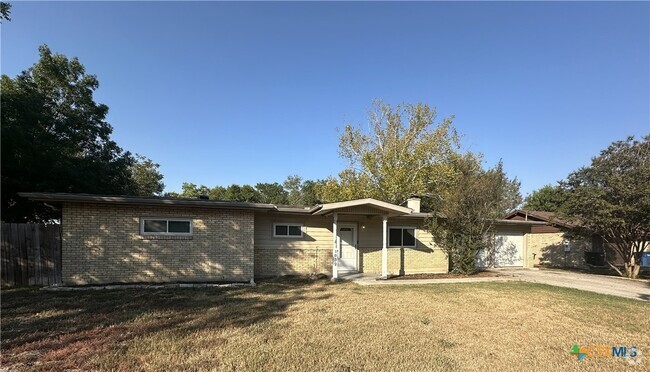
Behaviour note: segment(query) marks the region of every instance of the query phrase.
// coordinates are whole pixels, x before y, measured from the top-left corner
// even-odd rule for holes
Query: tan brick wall
[[[389,275],[398,275],[424,273],[446,273],[448,270],[448,263],[446,254],[440,249],[432,249],[402,248],[392,247],[388,249],[388,271]],[[362,272],[367,273],[380,274],[382,267],[382,248],[360,248]]]
[[[563,267],[561,266],[574,267],[585,267],[584,252],[591,250],[591,243],[580,240],[570,240],[570,251],[565,254],[563,244],[564,238],[564,234],[560,232],[558,233],[527,234],[527,243],[529,251],[534,257],[534,265],[550,266]]]
[[[333,245],[332,228],[333,218],[329,216],[305,216],[275,215],[267,213],[257,213],[255,219],[255,277],[264,277],[291,274],[308,274],[317,273],[332,274],[332,255]],[[423,229],[416,232],[417,246],[413,248],[389,247],[388,264],[390,274],[435,273],[448,271],[448,259],[443,251],[433,243],[431,235]],[[352,215],[339,215],[339,223],[356,223],[358,235],[358,263],[360,272],[373,273],[381,273],[382,222],[380,217],[371,217]],[[273,224],[277,222],[303,223],[303,238],[273,238]],[[421,219],[405,218],[389,219],[389,226],[417,226],[422,223]]]
[[[302,249],[290,248],[255,248],[255,277],[269,277],[294,274],[299,274],[303,275],[325,273],[331,276],[332,262],[332,249],[316,248],[312,249],[306,248]]]
[[[269,277],[293,274],[305,274],[324,273],[331,274],[332,260],[332,243],[331,218],[320,216],[305,216],[277,215],[265,213],[257,213],[255,217],[255,277]],[[299,223],[303,225],[303,237],[273,237],[273,224],[278,222]]]
[[[65,284],[93,284],[123,282],[216,281],[248,281],[253,277],[254,215],[252,211],[194,208],[131,206],[117,206],[94,204],[67,203],[63,206],[62,229],[62,277]],[[166,217],[189,218],[193,224],[193,235],[189,237],[153,237],[141,236],[139,230],[140,217]]]

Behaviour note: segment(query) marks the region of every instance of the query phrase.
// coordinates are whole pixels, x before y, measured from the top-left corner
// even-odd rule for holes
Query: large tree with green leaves
[[[122,150],[111,138],[112,126],[105,120],[109,107],[94,101],[93,93],[99,86],[98,78],[87,73],[84,66],[75,58],[70,59],[63,55],[53,53],[44,45],[39,48],[40,58],[37,63],[13,79],[3,74],[1,79],[2,171],[2,220],[15,222],[51,220],[59,214],[41,203],[34,203],[19,197],[16,192],[25,191],[72,192],[103,194],[131,194],[144,192],[144,188],[134,180],[133,173],[142,175],[143,168],[131,154]],[[148,168],[149,173],[157,171]]]
[[[181,193],[171,192],[166,194],[166,196],[185,198],[197,198],[201,196],[207,196],[213,200],[225,200],[266,203],[284,205],[288,204],[298,206],[309,206],[319,203],[319,199],[318,194],[324,182],[323,180],[312,181],[308,180],[303,181],[301,177],[297,176],[289,176],[283,184],[275,183],[257,183],[254,187],[246,184],[242,185],[232,184],[226,187],[222,186],[217,186],[210,188],[204,185],[197,185],[193,183],[183,183]]]
[[[4,20],[10,21],[11,19],[10,14],[11,16],[11,4],[10,4],[6,2],[0,2],[0,23]]]
[[[164,189],[163,176],[158,170],[160,166],[159,164],[144,156],[136,154],[135,159],[130,168],[133,184],[132,194],[142,196],[161,195]]]
[[[327,201],[336,201],[370,197],[392,203],[401,204],[412,195],[437,195],[438,191],[448,187],[453,174],[449,161],[458,148],[458,137],[452,123],[453,117],[447,117],[436,123],[436,110],[425,104],[401,104],[393,107],[380,101],[375,101],[369,113],[367,127],[346,125],[340,138],[340,154],[348,163],[348,167],[340,173],[338,179],[329,178],[322,187],[322,197]]]
[[[561,218],[575,223],[581,227],[574,229],[574,233],[590,236],[594,233],[598,235],[624,259],[624,269],[621,270],[610,262],[610,266],[621,275],[634,278],[639,275],[641,254],[650,245],[650,134],[639,140],[629,137],[623,141],[616,141],[591,160],[591,165],[579,169],[568,176],[567,180],[560,183],[567,196],[561,210]]]
[[[533,211],[537,211],[558,212],[561,208],[566,199],[566,194],[560,186],[545,185],[541,188],[534,191],[524,199],[523,209]]]
[[[446,190],[436,204],[434,209],[437,215],[429,220],[428,228],[432,234],[436,243],[448,254],[451,272],[467,274],[476,271],[477,254],[482,250],[486,250],[486,256],[489,264],[494,250],[494,234],[496,221],[507,212],[515,208],[521,201],[519,190],[520,183],[515,179],[508,179],[501,162],[493,168],[484,169],[482,165],[482,156],[471,153],[455,156],[452,162],[455,173],[453,179],[454,187]]]
[[[259,201],[263,203],[276,204],[288,204],[288,193],[281,184],[277,183],[256,183],[255,188],[258,192],[260,196]]]
[[[322,188],[326,181],[324,180],[303,180],[303,178],[297,175],[293,175],[287,177],[283,184],[283,186],[287,193],[287,204],[295,206],[311,206],[321,203],[321,196],[320,196]]]

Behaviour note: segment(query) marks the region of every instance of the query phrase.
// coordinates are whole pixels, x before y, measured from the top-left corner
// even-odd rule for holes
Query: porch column
[[[382,258],[382,278],[387,279],[388,275],[388,265],[387,236],[387,224],[388,218],[387,216],[383,216],[382,223],[383,231],[383,235]]]
[[[339,249],[338,240],[337,217],[337,213],[333,213],[333,245],[332,268],[332,280],[338,279],[338,269]]]

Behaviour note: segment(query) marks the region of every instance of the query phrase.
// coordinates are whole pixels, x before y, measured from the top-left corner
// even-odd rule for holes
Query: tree
[[[561,187],[557,186],[546,185],[538,190],[534,191],[526,197],[523,207],[526,210],[537,211],[558,212],[561,208],[566,199],[566,195],[564,191]]]
[[[287,178],[283,183],[283,187],[286,191],[287,195],[287,200],[288,204],[296,206],[301,205],[302,201],[302,195],[301,191],[302,183],[302,177],[296,175],[292,175],[287,177]]]
[[[40,58],[38,62],[13,79],[5,75],[1,77],[2,173],[2,217],[4,221],[18,222],[51,220],[58,217],[58,213],[41,203],[32,202],[19,197],[16,192],[25,191],[76,192],[103,194],[129,194],[135,188],[132,176],[132,167],[136,161],[130,153],[123,151],[110,137],[113,128],[106,121],[108,106],[94,102],[93,93],[100,86],[96,77],[86,73],[84,66],[76,58],[70,59],[62,55],[53,53],[44,45],[39,48]]]
[[[9,21],[11,20],[10,16],[11,12],[11,4],[4,2],[0,2],[0,23],[4,20]]]
[[[368,129],[346,125],[340,139],[340,154],[348,163],[348,168],[339,174],[339,180],[331,178],[324,182],[322,189],[323,197],[327,202],[370,197],[397,204],[405,202],[411,195],[432,196],[449,185],[453,172],[450,166],[450,159],[458,148],[458,136],[452,125],[453,116],[446,118],[436,124],[436,110],[424,104],[401,104],[394,107],[375,100],[369,114]]]
[[[518,205],[521,201],[518,181],[509,179],[505,173],[501,161],[496,167],[485,170],[482,166],[482,156],[470,153],[454,157],[453,164],[455,170],[454,187],[448,190],[437,204],[435,210],[439,216],[429,219],[428,227],[436,242],[448,255],[452,272],[466,274],[473,273],[476,269],[476,263],[478,252],[485,248],[489,261],[494,250],[494,234],[495,222],[504,214]]]
[[[260,202],[261,198],[261,194],[251,185],[243,185],[240,190],[239,197],[231,200],[247,202],[256,203]]]
[[[257,183],[254,188],[257,190],[260,196],[259,201],[263,203],[276,204],[288,204],[288,195],[287,191],[283,187],[283,186],[276,182],[277,183]]]
[[[287,177],[283,184],[283,186],[287,193],[287,203],[293,206],[312,206],[321,203],[321,191],[326,182],[325,180],[303,180],[303,178],[297,175],[293,175]]]
[[[241,188],[239,185],[235,184],[231,184],[231,185],[227,187],[225,192],[224,195],[224,200],[226,200],[237,201],[241,199]]]
[[[226,200],[226,188],[222,186],[215,186],[208,192],[209,199],[216,200]]]
[[[608,260],[609,265],[620,274],[632,278],[639,277],[641,253],[648,247],[650,238],[650,134],[639,140],[629,137],[625,140],[614,142],[598,156],[593,158],[590,166],[583,167],[572,173],[560,184],[568,196],[561,210],[561,218],[580,226],[574,233],[589,236],[595,233],[621,256],[625,262],[623,271]]]
[[[301,188],[301,192],[300,203],[296,205],[312,206],[317,204],[321,204],[321,191],[325,183],[325,180],[319,180],[307,180],[303,181]]]
[[[257,183],[254,187],[250,185],[241,185],[233,184],[227,187],[217,186],[210,188],[204,185],[198,186],[192,183],[183,183],[181,193],[171,192],[164,194],[165,196],[185,198],[197,198],[204,195],[214,200],[254,202],[285,205],[287,204],[299,206],[311,206],[320,203],[320,191],[325,182],[324,180],[307,180],[303,181],[301,177],[297,176],[289,176],[286,181],[282,185],[278,183]]]
[[[136,160],[131,166],[131,172],[134,185],[134,188],[131,194],[143,196],[149,196],[160,195],[163,191],[165,186],[163,182],[163,175],[158,172],[159,164],[155,163],[150,159],[141,155],[136,154],[135,159]]]
[[[184,182],[181,186],[182,190],[180,194],[176,193],[167,193],[166,196],[170,196],[175,197],[196,199],[202,196],[209,196],[211,192],[211,189],[204,185],[197,186],[196,184]]]

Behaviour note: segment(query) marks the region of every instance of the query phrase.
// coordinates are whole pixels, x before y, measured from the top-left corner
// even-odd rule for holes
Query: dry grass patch
[[[22,370],[92,369],[97,370],[288,370],[330,370],[339,371],[488,369],[511,370],[624,370],[627,366],[620,360],[577,361],[568,352],[573,344],[636,345],[649,356],[637,370],[646,370],[650,366],[649,303],[573,290],[521,282],[362,287],[351,283],[333,284],[326,280],[294,280],[265,281],[253,288],[204,288],[198,289],[49,292],[22,289],[2,291],[2,366]]]

